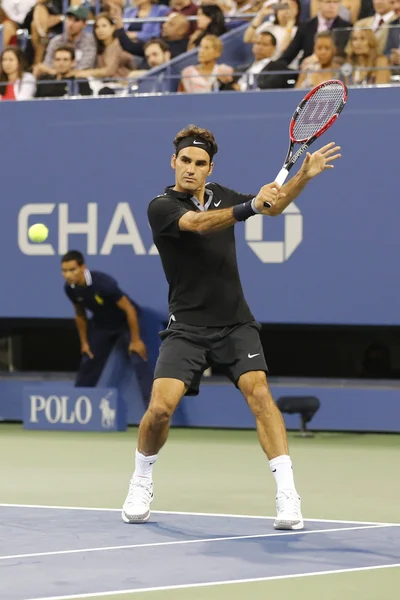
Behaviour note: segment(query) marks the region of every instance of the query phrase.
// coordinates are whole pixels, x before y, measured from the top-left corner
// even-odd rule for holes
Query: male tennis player
[[[331,162],[340,157],[340,148],[331,143],[311,155],[307,154],[300,170],[281,190],[275,182],[263,186],[257,195],[244,195],[214,183],[205,183],[213,168],[213,158],[218,149],[213,133],[192,125],[176,134],[171,165],[175,172],[175,185],[166,188],[164,193],[151,201],[148,210],[149,221],[169,285],[169,325],[161,335],[162,343],[156,368],[150,404],[140,424],[134,471],[122,512],[122,519],[128,523],[143,523],[149,519],[153,490],[152,471],[160,450],[167,439],[171,418],[183,395],[197,395],[202,374],[207,367],[218,364],[243,394],[255,417],[260,444],[266,454],[277,485],[277,517],[274,523],[276,529],[303,529],[300,498],[296,490],[284,422],[269,390],[266,375],[268,371],[259,335],[259,328],[245,300],[239,276],[235,248],[234,225],[259,213],[269,216],[279,215],[299,194],[312,178],[333,166]],[[266,208],[264,202],[270,203],[271,208]]]

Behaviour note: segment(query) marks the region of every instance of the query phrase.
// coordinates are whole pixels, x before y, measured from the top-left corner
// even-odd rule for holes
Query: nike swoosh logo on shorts
[[[250,358],[250,359],[259,355],[260,355],[260,353],[252,354],[248,353],[248,358]]]
[[[220,200],[218,203],[214,202],[214,206],[217,207],[221,204],[222,201]]]

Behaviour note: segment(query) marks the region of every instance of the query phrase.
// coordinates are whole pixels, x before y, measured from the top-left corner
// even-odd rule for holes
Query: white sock
[[[289,455],[281,455],[269,461],[270,467],[275,479],[277,486],[277,491],[284,490],[295,490],[294,478],[291,459]]]
[[[152,480],[152,475],[153,467],[158,455],[148,456],[141,453],[136,449],[135,460],[135,470],[133,476],[136,477],[142,477],[147,478]]]

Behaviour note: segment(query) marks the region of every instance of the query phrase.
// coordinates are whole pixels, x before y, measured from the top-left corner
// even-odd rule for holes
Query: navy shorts
[[[259,334],[261,326],[255,321],[224,327],[209,327],[195,326],[174,322],[165,330],[160,333],[162,342],[155,370],[154,379],[161,378],[173,378],[183,381],[188,388],[186,395],[198,395],[200,383],[203,372],[209,367],[217,365],[236,386],[241,375],[250,371],[261,371],[268,372],[267,366]]]

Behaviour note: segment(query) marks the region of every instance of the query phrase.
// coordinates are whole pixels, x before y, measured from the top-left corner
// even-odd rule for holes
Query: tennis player
[[[242,393],[255,417],[259,441],[269,460],[269,464],[277,485],[276,503],[277,516],[273,526],[277,529],[303,529],[300,497],[295,486],[284,421],[271,395],[267,381],[268,370],[259,335],[260,326],[255,320],[245,300],[238,272],[233,225],[260,213],[267,216],[277,216],[298,196],[312,178],[333,167],[331,163],[340,157],[339,148],[332,142],[313,154],[307,154],[298,173],[280,189],[275,182],[264,185],[256,195],[244,195],[215,183],[205,183],[213,169],[213,158],[219,148],[211,131],[191,125],[176,134],[171,165],[175,172],[175,184],[151,201],[148,208],[148,218],[169,286],[169,321],[167,329],[161,333],[162,343],[156,367],[150,404],[140,424],[134,471],[122,512],[122,519],[127,523],[143,523],[149,519],[153,490],[152,470],[160,452],[167,439],[172,415],[184,395],[198,395],[201,375],[209,366],[218,365]]]

